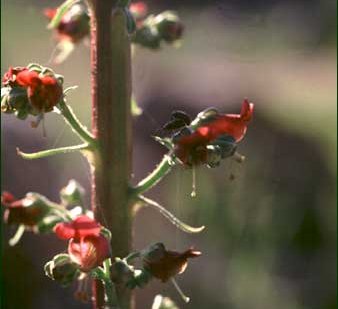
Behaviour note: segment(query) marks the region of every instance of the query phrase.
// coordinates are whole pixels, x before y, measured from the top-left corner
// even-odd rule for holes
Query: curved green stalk
[[[46,150],[33,153],[25,153],[21,151],[17,147],[17,154],[21,156],[23,158],[29,160],[38,159],[55,155],[73,152],[90,149],[90,146],[87,144],[80,144],[82,145],[69,146],[51,149]]]
[[[197,227],[193,227],[181,221],[170,212],[162,206],[156,202],[150,199],[143,196],[139,196],[139,201],[141,201],[144,206],[149,206],[157,210],[165,217],[174,225],[179,229],[187,233],[198,233],[204,230],[206,226]]]
[[[57,106],[60,112],[65,119],[68,124],[72,129],[81,139],[89,144],[89,145],[94,146],[96,145],[96,140],[83,124],[81,124],[81,123],[74,113],[70,106],[69,106],[62,100]]]
[[[25,226],[23,225],[19,225],[19,226],[16,232],[13,237],[9,240],[9,245],[11,246],[15,246],[20,240],[23,235],[25,230]]]
[[[168,174],[172,167],[171,163],[172,159],[169,155],[165,155],[162,160],[152,172],[145,178],[138,183],[133,189],[133,193],[134,195],[138,195],[143,193],[147,191],[157,184],[160,180],[161,181],[164,176]]]

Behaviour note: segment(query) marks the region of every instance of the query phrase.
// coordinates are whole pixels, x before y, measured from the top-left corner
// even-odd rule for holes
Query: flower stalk
[[[87,143],[91,146],[95,146],[96,145],[96,141],[92,134],[88,131],[86,127],[82,124],[81,123],[76,116],[70,106],[67,105],[64,100],[61,100],[57,107],[61,114],[64,118],[65,120],[72,129],[83,141]]]
[[[162,160],[157,166],[147,177],[142,180],[134,187],[132,191],[135,196],[142,194],[150,189],[155,186],[156,184],[162,180],[162,178],[168,174],[172,168],[172,159],[169,155],[165,155]]]
[[[130,113],[131,91],[130,43],[126,27],[126,17],[121,8],[117,8],[116,0],[89,0],[91,20],[91,49],[92,113],[92,128],[94,137],[98,143],[98,147],[94,155],[94,166],[92,166],[92,209],[97,220],[112,232],[111,246],[113,257],[126,256],[131,250],[131,217],[129,193],[130,164],[132,151],[131,146],[131,117]],[[131,293],[126,287],[116,286],[116,290],[120,305],[122,309],[131,309]],[[96,280],[94,290],[94,308],[100,308],[104,306],[104,288],[100,282]]]

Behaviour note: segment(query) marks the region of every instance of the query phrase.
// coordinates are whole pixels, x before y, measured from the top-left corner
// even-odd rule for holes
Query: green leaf
[[[51,29],[58,27],[59,23],[60,23],[62,18],[69,10],[74,4],[78,2],[78,0],[66,0],[63,4],[59,6],[55,15],[46,28]]]

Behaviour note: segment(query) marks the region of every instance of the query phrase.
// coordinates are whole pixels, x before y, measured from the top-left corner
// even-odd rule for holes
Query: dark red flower
[[[19,86],[16,80],[18,73],[28,70],[28,68],[24,67],[14,67],[16,68],[10,67],[6,73],[4,74],[2,82],[3,86],[6,86],[15,87]]]
[[[83,39],[85,37],[89,35],[90,31],[89,16],[84,6],[80,4],[76,4],[71,7],[71,9],[62,17],[61,21],[55,30],[56,30],[57,40],[61,41],[66,40],[76,43]],[[44,10],[44,15],[51,21],[57,12],[57,8],[48,8]]]
[[[174,148],[175,155],[181,160],[183,164],[191,165],[195,165],[206,162],[208,155],[207,145],[214,142],[221,137],[229,137],[226,139],[233,139],[234,144],[240,142],[243,138],[246,132],[248,124],[252,118],[254,106],[254,104],[247,101],[249,100],[244,100],[242,106],[240,114],[213,114],[210,120],[204,119],[201,124],[197,124],[197,128],[189,130],[182,131],[182,134],[174,140],[175,147]]]
[[[171,251],[166,250],[164,245],[161,242],[150,247],[146,254],[142,257],[143,261],[143,265],[145,269],[151,273],[154,277],[159,279],[163,282],[167,281],[172,277],[176,275],[184,272],[187,266],[188,262],[188,258],[194,258],[200,256],[202,253],[191,248],[182,253]]]
[[[68,251],[69,255],[73,262],[79,265],[81,270],[85,272],[100,265],[106,259],[110,257],[110,247],[108,239],[100,233],[102,226],[93,219],[85,215],[81,215],[71,222],[65,222],[57,224],[54,229],[55,233],[59,238],[69,240]]]
[[[27,89],[27,95],[32,105],[40,112],[48,112],[52,110],[54,106],[58,103],[61,98],[63,92],[62,87],[59,81],[53,76],[45,75],[47,76],[41,76],[35,71],[26,69],[19,72],[16,76],[15,82],[20,86]]]
[[[4,216],[4,220],[7,224],[11,224],[24,225],[28,227],[32,227],[37,225],[43,218],[47,214],[49,210],[48,206],[40,199],[36,195],[32,194],[28,194],[25,198],[17,200],[11,193],[5,191],[2,193],[1,200],[2,205],[5,207]]]

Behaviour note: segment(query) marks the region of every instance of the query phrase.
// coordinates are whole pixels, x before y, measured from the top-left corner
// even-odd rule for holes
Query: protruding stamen
[[[162,206],[156,202],[143,196],[139,196],[139,198],[143,203],[143,205],[148,205],[152,207],[157,210],[173,224],[178,228],[183,231],[187,233],[198,233],[204,230],[205,226],[197,227],[193,227],[181,221],[177,218],[170,212]]]
[[[192,196],[190,197],[196,197],[197,193],[196,192],[196,168],[194,165],[192,168],[192,190],[190,195]]]
[[[185,303],[189,303],[190,302],[190,298],[183,293],[185,292],[183,292],[174,278],[171,278],[171,281],[179,294],[182,298]]]
[[[236,162],[241,163],[243,163],[245,160],[245,156],[244,156],[237,152],[235,152],[233,156],[233,158]]]

